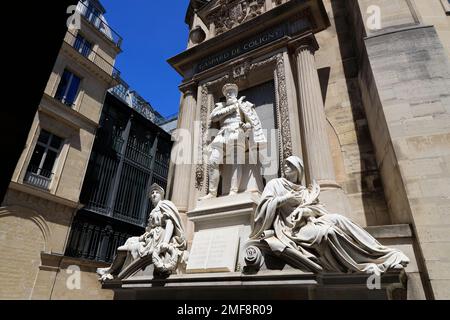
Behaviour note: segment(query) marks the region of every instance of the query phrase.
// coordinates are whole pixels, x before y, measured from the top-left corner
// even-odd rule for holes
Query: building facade
[[[324,191],[320,198],[331,210],[345,215],[364,227],[382,243],[401,249],[413,260],[406,270],[408,277],[407,299],[449,299],[450,285],[450,217],[450,140],[450,30],[449,3],[445,0],[323,0],[200,1],[191,0],[186,17],[190,32],[187,50],[170,59],[169,63],[182,75],[182,98],[177,128],[188,130],[198,125],[199,134],[192,133],[191,139],[177,141],[175,155],[181,149],[192,151],[190,161],[172,166],[170,178],[170,196],[184,217],[190,241],[198,231],[235,223],[245,229],[251,226],[251,214],[237,222],[225,221],[224,213],[213,221],[201,216],[206,211],[197,200],[207,193],[207,167],[201,152],[209,113],[222,96],[221,89],[225,83],[236,83],[247,98],[254,103],[265,129],[278,129],[277,144],[279,163],[291,155],[298,155],[305,159],[307,182],[318,181]]]
[[[149,188],[154,182],[166,189],[172,137],[155,123],[161,123],[165,120],[146,102],[136,94],[123,85],[119,85],[107,93],[100,123],[80,197],[83,208],[78,211],[71,228],[71,233],[66,250],[66,256],[100,262],[110,263],[114,257],[116,248],[124,244],[129,237],[144,233],[149,213],[152,208],[149,199]]]
[[[0,209],[0,277],[0,299],[45,299],[64,298],[64,294],[59,295],[59,279],[67,273],[61,272],[73,263],[65,264],[62,258],[66,248],[71,224],[75,214],[80,208],[80,193],[98,126],[104,100],[107,90],[119,84],[119,72],[114,66],[115,58],[121,51],[121,38],[107,23],[104,17],[105,10],[98,1],[91,0],[78,2],[76,13],[79,26],[68,29],[54,67],[47,84],[21,157],[18,163],[4,201]]]

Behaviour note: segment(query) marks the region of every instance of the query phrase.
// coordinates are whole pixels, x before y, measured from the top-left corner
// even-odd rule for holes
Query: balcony
[[[125,243],[126,239],[132,236],[128,230],[114,230],[112,226],[105,223],[100,223],[77,217],[72,225],[70,239],[66,251],[67,256],[110,263],[114,258],[117,248]]]
[[[94,7],[88,6],[81,1],[78,2],[77,10],[83,18],[98,30],[118,48],[120,48],[122,43],[123,39],[117,32],[112,29],[104,19],[98,9]]]
[[[104,58],[90,48],[84,45],[80,45],[79,39],[70,31],[68,31],[65,36],[64,41],[66,43],[76,51],[80,54],[79,55],[93,63],[102,70],[116,80],[120,80],[120,71]]]
[[[145,118],[149,120],[157,125],[159,125],[165,121],[164,117],[159,114],[156,110],[154,110],[150,103],[143,98],[136,92],[131,90],[129,86],[123,80],[120,84],[112,88],[109,92],[111,93],[140,114]]]
[[[40,188],[46,190],[48,190],[51,182],[52,181],[53,173],[47,170],[30,165],[27,171],[24,179],[24,183]]]

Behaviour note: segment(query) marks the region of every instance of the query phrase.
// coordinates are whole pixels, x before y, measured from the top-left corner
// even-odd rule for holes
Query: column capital
[[[198,85],[199,84],[195,81],[191,81],[193,80],[186,82],[184,82],[179,85],[179,89],[185,96],[190,95],[195,95]]]
[[[311,34],[306,37],[295,39],[289,42],[288,45],[291,52],[297,54],[301,51],[304,50],[308,50],[313,54],[319,49],[319,45],[314,34]]]

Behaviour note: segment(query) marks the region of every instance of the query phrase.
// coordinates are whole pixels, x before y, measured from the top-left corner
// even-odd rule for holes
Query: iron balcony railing
[[[165,122],[166,119],[157,112],[153,108],[150,103],[145,100],[138,94],[134,91],[130,90],[130,87],[123,81],[119,84],[108,91],[114,95],[140,114],[157,125],[160,125]]]
[[[111,28],[101,15],[98,14],[95,9],[86,5],[81,1],[77,5],[77,10],[83,18],[84,18],[110,40],[120,49],[123,39],[115,30]]]
[[[75,50],[80,53],[80,55],[97,65],[97,66],[118,81],[120,78],[120,71],[104,58],[100,55],[94,51],[90,49],[89,50],[84,46],[80,46],[76,36],[69,31],[66,34],[64,41],[69,45]]]
[[[47,170],[30,165],[25,175],[24,182],[25,183],[32,185],[39,188],[48,190],[51,182],[52,181],[53,173]]]
[[[124,244],[127,239],[132,236],[129,233],[117,230],[114,230],[112,226],[99,223],[94,223],[76,219],[72,225],[70,239],[66,251],[66,255],[73,257],[111,263],[118,247]]]

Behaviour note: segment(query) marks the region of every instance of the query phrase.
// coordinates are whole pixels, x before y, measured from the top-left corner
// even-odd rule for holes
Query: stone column
[[[306,173],[309,183],[315,180],[320,184],[322,191],[320,199],[324,202],[331,211],[343,214],[347,214],[349,206],[348,200],[340,186],[336,183],[336,178],[327,129],[327,122],[318,73],[315,64],[314,52],[319,48],[314,36],[306,38],[291,44],[295,49],[295,59],[297,63],[298,83],[298,94],[300,102],[301,123],[304,146],[304,158]]]
[[[172,152],[172,161],[174,161],[172,168],[172,177],[171,181],[172,185],[171,192],[171,200],[177,207],[181,213],[185,213],[188,211],[189,201],[189,193],[192,188],[191,181],[191,173],[193,169],[192,160],[192,146],[193,142],[192,131],[194,123],[196,104],[196,93],[194,85],[189,85],[191,86],[182,87],[183,95],[181,100],[181,104],[178,121],[177,131],[175,131],[173,136],[174,142],[174,146]]]

